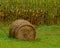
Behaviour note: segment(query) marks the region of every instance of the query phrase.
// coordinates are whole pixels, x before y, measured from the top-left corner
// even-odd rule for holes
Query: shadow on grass
[[[26,42],[40,42],[42,40],[39,38],[34,39],[36,40],[29,40],[31,39],[26,40],[18,39],[12,38],[8,38],[8,40],[13,41],[21,42],[19,41]]]
[[[25,40],[20,39],[12,38],[7,37],[5,38],[0,39],[1,40],[10,41],[21,42],[40,42],[41,40],[41,38],[37,38],[34,40],[29,40],[31,39]]]

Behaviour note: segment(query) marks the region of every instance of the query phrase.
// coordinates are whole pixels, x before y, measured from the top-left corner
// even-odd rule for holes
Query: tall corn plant
[[[0,5],[1,9],[0,10],[4,10],[3,11],[5,15],[3,16],[6,17],[6,22],[8,19],[8,21],[12,20],[11,21],[18,19],[25,19],[29,21],[34,24],[45,24],[49,25],[57,23],[57,22],[54,21],[58,19],[57,18],[56,16],[59,16],[60,12],[59,14],[60,9],[59,5],[60,7],[60,0],[8,0],[4,1],[6,0],[2,0],[0,1],[2,5],[1,7]],[[1,16],[1,15],[0,14],[0,16]]]

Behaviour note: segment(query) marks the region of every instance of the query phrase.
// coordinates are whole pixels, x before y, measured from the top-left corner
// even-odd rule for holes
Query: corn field
[[[60,25],[60,0],[0,0],[0,22],[5,22],[3,23],[7,22],[11,22],[17,19],[23,19],[27,20],[33,24],[36,25]]]

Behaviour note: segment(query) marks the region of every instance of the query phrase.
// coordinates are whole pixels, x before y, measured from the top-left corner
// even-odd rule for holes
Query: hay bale
[[[17,20],[13,22],[10,27],[9,36],[14,38],[26,40],[30,39],[34,40],[36,36],[36,34],[35,27],[29,22],[25,20]]]

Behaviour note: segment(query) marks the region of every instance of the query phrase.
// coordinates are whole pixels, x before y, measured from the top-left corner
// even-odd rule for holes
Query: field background
[[[0,24],[0,48],[60,48],[60,26],[55,25],[49,26],[43,25],[45,26],[37,26],[36,31],[36,40],[27,40],[27,41],[15,39],[14,38],[10,38],[8,37],[9,33],[9,25]]]
[[[9,22],[11,22],[17,19],[23,19],[27,20],[33,24],[36,25],[46,25],[44,24],[49,25],[57,25],[55,24],[60,25],[60,20],[59,22],[60,18],[60,0],[0,0],[0,21]],[[57,20],[57,18],[58,18],[58,19]]]
[[[60,48],[60,0],[0,0],[0,48]],[[32,41],[33,40],[27,40],[27,41],[15,39],[14,38],[10,38],[8,37],[9,33],[9,28],[11,23],[15,20],[17,19],[24,19],[30,22],[34,25],[36,26],[36,40]]]

